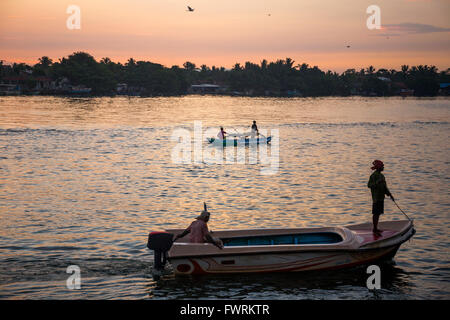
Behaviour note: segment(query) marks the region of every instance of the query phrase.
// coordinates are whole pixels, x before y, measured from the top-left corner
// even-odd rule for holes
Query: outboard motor
[[[157,231],[149,233],[147,246],[150,250],[154,250],[154,268],[156,271],[156,273],[161,273],[167,261],[167,253],[170,249],[173,243],[173,234],[165,232],[155,232]]]

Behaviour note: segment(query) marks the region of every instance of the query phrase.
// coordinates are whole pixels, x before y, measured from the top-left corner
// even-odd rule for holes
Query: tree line
[[[166,67],[160,64],[147,61],[137,61],[131,58],[125,63],[115,62],[108,58],[102,58],[99,62],[87,52],[76,52],[55,62],[45,55],[33,66],[22,63],[5,65],[0,61],[0,84],[15,75],[26,74],[36,77],[46,77],[55,80],[66,78],[74,85],[81,85],[92,88],[92,94],[101,95],[114,94],[118,84],[123,83],[132,88],[138,88],[141,95],[151,96],[166,95],[182,95],[188,93],[190,85],[207,83],[221,85],[227,93],[242,94],[254,96],[337,96],[362,95],[385,96],[396,95],[403,90],[413,90],[415,96],[434,96],[438,94],[441,83],[450,83],[450,69],[441,72],[434,66],[423,65],[415,66],[402,65],[401,70],[387,69],[376,69],[372,66],[360,70],[348,69],[340,74],[332,71],[324,71],[315,66],[310,66],[305,63],[297,64],[290,58],[269,62],[263,59],[259,64],[248,62],[242,65],[237,63],[230,69],[219,67],[202,65],[198,67],[192,62],[186,61],[182,67],[178,66]]]

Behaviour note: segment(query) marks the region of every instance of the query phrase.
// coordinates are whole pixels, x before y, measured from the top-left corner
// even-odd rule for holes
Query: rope
[[[412,221],[412,219],[410,219],[408,215],[399,207],[395,200],[392,199],[392,200],[396,205],[401,212],[406,216],[409,221]]]

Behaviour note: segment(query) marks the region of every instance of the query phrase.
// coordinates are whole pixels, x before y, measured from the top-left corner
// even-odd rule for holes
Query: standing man
[[[384,203],[385,195],[388,195],[393,201],[394,198],[388,189],[384,175],[381,173],[384,169],[384,165],[382,161],[378,160],[373,161],[371,169],[376,171],[372,173],[368,182],[368,186],[371,190],[372,197],[373,203],[372,209],[373,219],[373,233],[379,234],[383,231],[377,228],[380,215],[384,213]]]
[[[251,135],[253,139],[255,136],[255,135],[259,136],[259,132],[258,128],[256,124],[256,121],[253,121],[253,123],[251,127]]]

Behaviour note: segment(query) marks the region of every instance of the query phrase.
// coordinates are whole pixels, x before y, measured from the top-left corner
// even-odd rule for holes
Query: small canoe
[[[278,272],[291,272],[336,269],[368,264],[394,257],[401,244],[411,238],[415,232],[412,221],[402,220],[379,222],[379,228],[383,231],[378,235],[372,233],[372,223],[359,224],[342,227],[309,228],[287,229],[258,229],[217,231],[213,233],[214,237],[219,238],[224,242],[224,248],[220,249],[210,243],[188,243],[188,236],[181,238],[174,242],[168,254],[168,258],[176,274],[208,274]],[[166,230],[173,234],[179,234],[184,230]]]
[[[211,144],[221,146],[230,146],[247,145],[268,144],[271,142],[272,136],[267,136],[269,137],[263,137],[253,138],[245,137],[229,139],[209,138],[207,138],[208,143]]]

